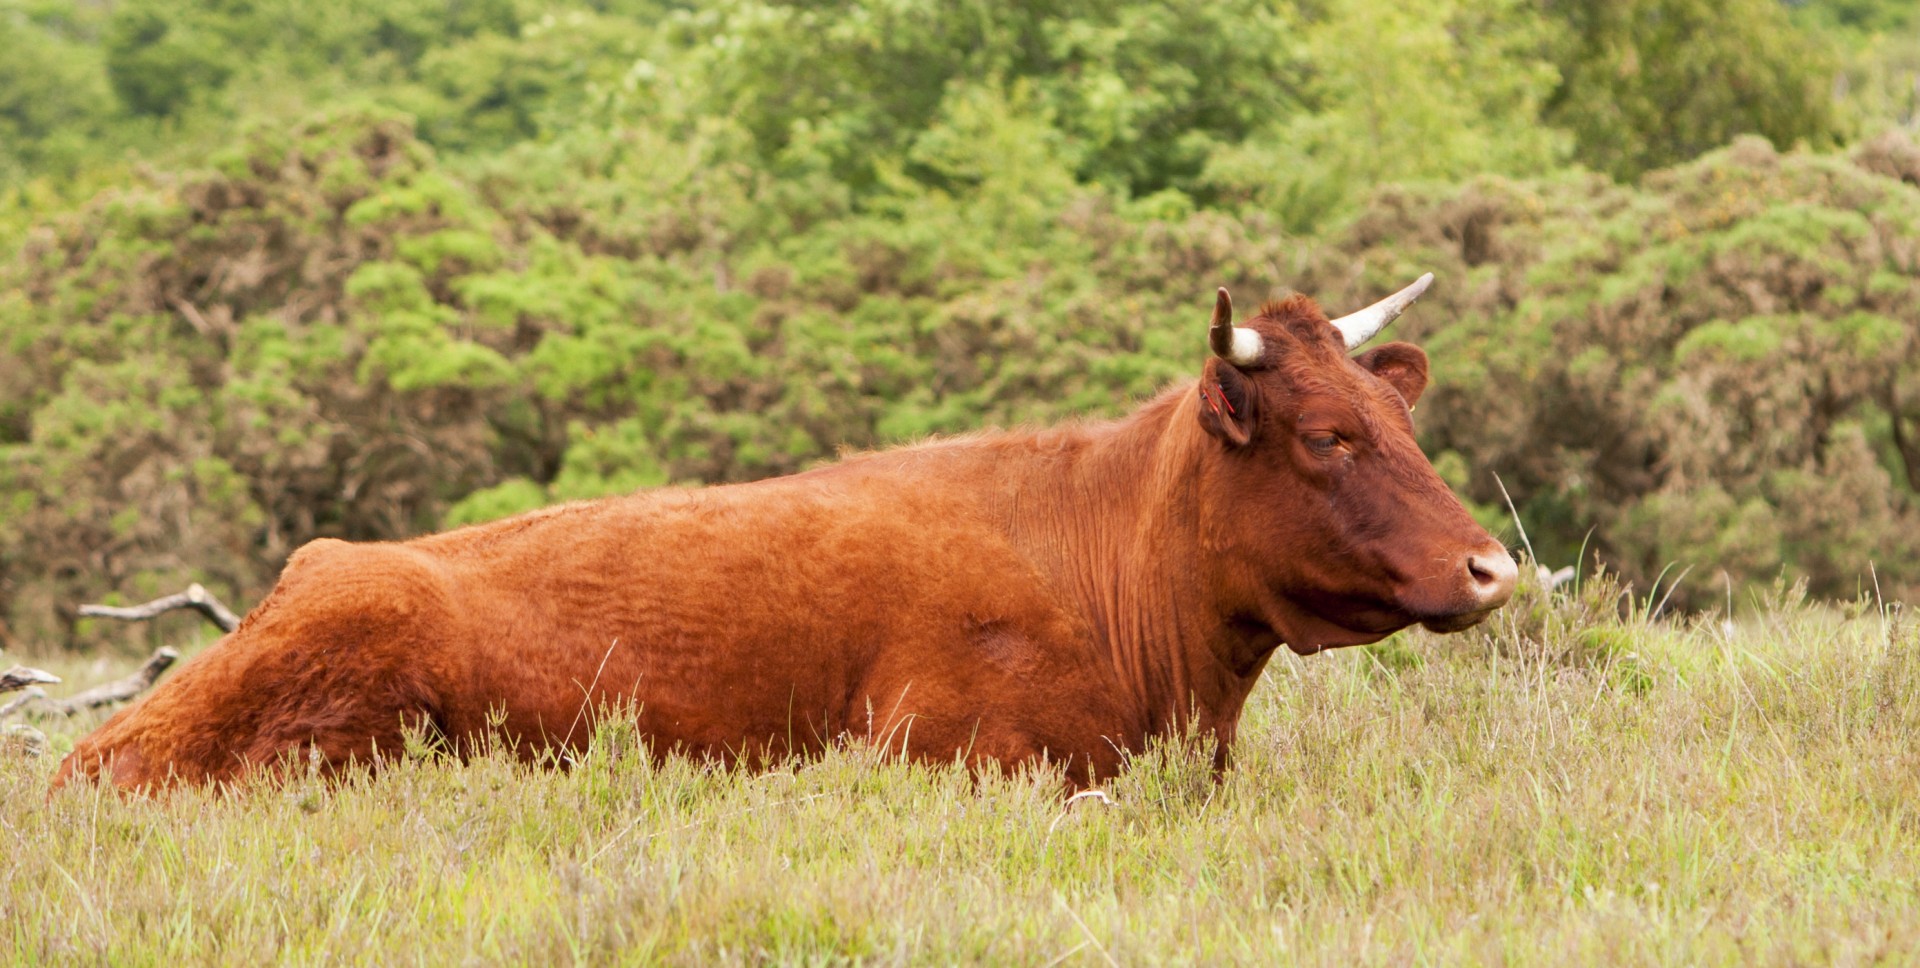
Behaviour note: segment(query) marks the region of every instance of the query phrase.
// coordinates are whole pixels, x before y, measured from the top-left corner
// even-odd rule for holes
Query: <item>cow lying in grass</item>
[[[87,736],[59,768],[55,786],[98,775],[129,789],[233,780],[290,758],[341,767],[401,751],[407,730],[429,730],[464,755],[494,736],[528,758],[581,748],[593,709],[624,706],[652,748],[737,763],[805,754],[851,737],[925,760],[1012,766],[1046,759],[1078,786],[1112,774],[1151,738],[1193,730],[1211,739],[1223,768],[1246,697],[1279,644],[1299,653],[1375,641],[1414,622],[1444,632],[1474,626],[1511,596],[1517,569],[1504,548],[1473,521],[1416,446],[1410,414],[1428,379],[1425,354],[1402,342],[1348,356],[1424,290],[1430,276],[1379,304],[1332,322],[1305,296],[1271,303],[1237,327],[1225,289],[1218,294],[1203,372],[1117,420],[946,439],[856,456],[791,477],[703,489],[666,489],[556,507],[406,542],[363,544],[319,539],[293,554],[273,591],[238,627],[158,689]]]

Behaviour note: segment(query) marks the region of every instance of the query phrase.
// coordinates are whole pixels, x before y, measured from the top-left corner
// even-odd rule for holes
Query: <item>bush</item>
[[[1849,158],[1778,152],[1756,138],[1652,176],[1639,192],[1580,177],[1529,183],[1490,181],[1429,193],[1393,191],[1377,200],[1309,284],[1337,297],[1357,261],[1370,285],[1430,265],[1444,279],[1401,332],[1424,341],[1434,360],[1436,389],[1421,406],[1424,438],[1431,452],[1457,455],[1469,467],[1468,496],[1479,502],[1500,503],[1497,474],[1511,492],[1544,561],[1568,564],[1584,544],[1643,588],[1666,566],[1695,566],[1694,594],[1706,594],[1725,571],[1735,583],[1769,580],[1783,569],[1822,595],[1853,596],[1874,573],[1889,596],[1920,591],[1920,531],[1913,500],[1920,487],[1920,396],[1912,388],[1920,323],[1920,184],[1896,177],[1914,145],[1889,136]]]

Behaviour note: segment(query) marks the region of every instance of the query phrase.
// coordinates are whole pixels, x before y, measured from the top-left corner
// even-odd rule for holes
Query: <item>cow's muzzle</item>
[[[1490,545],[1490,549],[1466,557],[1466,568],[1481,609],[1490,611],[1506,603],[1514,592],[1518,575],[1518,566],[1505,547],[1496,542]]]
[[[1503,545],[1490,539],[1487,546],[1464,556],[1460,566],[1462,570],[1462,597],[1457,608],[1452,614],[1427,618],[1422,621],[1423,626],[1435,632],[1455,632],[1477,625],[1510,599],[1517,583],[1518,567]]]

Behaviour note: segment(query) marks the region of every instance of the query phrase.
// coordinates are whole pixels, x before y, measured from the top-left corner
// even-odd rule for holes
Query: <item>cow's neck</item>
[[[1140,728],[1152,736],[1179,732],[1190,724],[1219,737],[1222,762],[1246,697],[1276,644],[1270,634],[1248,633],[1229,624],[1213,603],[1199,513],[1198,478],[1213,442],[1200,431],[1191,388],[1164,394],[1121,421],[1059,431],[1058,456],[1014,463],[1008,472],[1015,477],[1008,514],[1012,537],[1055,581],[1060,592],[1083,614],[1117,679],[1136,707]]]

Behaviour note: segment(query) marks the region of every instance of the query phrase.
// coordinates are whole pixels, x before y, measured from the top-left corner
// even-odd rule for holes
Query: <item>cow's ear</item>
[[[1208,359],[1199,384],[1199,419],[1205,431],[1233,447],[1243,447],[1251,441],[1256,419],[1256,400],[1250,379],[1235,366],[1216,357]]]
[[[1429,369],[1427,355],[1416,346],[1403,342],[1391,342],[1378,347],[1358,356],[1355,360],[1358,364],[1392,386],[1400,395],[1411,410],[1427,386]]]

